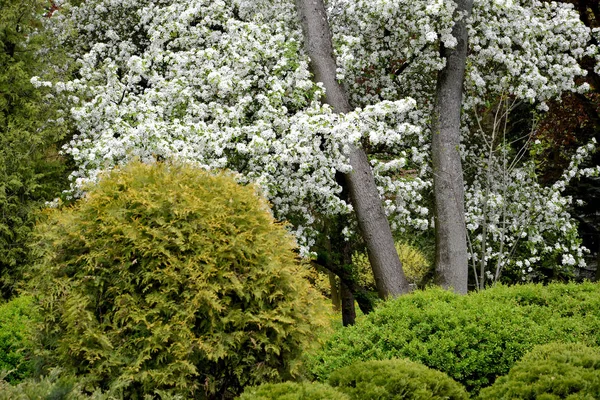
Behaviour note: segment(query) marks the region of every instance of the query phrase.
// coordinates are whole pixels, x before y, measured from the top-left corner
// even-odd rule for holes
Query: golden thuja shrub
[[[71,206],[49,211],[46,220],[36,227],[36,246],[39,259],[32,272],[31,291],[37,296],[44,319],[42,342],[47,363],[57,365],[90,381],[90,385],[114,392],[125,398],[137,398],[158,393],[162,396],[181,395],[185,398],[221,398],[239,394],[245,386],[290,378],[303,349],[313,342],[325,320],[320,312],[326,308],[323,298],[308,283],[294,250],[295,242],[283,225],[275,222],[264,199],[259,197],[255,187],[238,185],[229,174],[206,172],[189,166],[160,163],[149,165],[136,162],[103,177],[98,185],[89,188],[86,196]]]
[[[395,246],[402,264],[403,270],[409,283],[421,288],[425,282],[427,277],[431,270],[431,264],[425,255],[417,248],[405,242],[396,242]],[[367,254],[363,252],[355,252],[352,258],[353,264],[360,283],[365,286],[375,290],[375,283]]]

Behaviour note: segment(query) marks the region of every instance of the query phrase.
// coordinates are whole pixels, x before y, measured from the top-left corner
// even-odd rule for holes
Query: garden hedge
[[[577,284],[567,284],[500,286],[463,296],[439,289],[420,291],[386,302],[354,326],[339,329],[327,342],[324,347],[310,358],[309,369],[318,380],[326,381],[335,370],[359,361],[407,358],[443,372],[464,385],[470,393],[476,394],[481,388],[491,385],[498,376],[505,375],[515,363],[536,345],[557,341],[585,343],[594,346],[600,345],[600,285],[591,283]]]

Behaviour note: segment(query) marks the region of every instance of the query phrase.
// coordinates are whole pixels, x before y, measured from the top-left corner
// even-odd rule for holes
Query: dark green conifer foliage
[[[510,370],[509,374],[498,379],[492,386],[481,391],[479,399],[484,400],[521,399],[537,399],[554,400],[562,399],[579,400],[596,399],[600,397],[600,350],[576,343],[554,343],[536,347],[529,353]]]
[[[347,394],[353,399],[360,400],[467,400],[468,396],[465,388],[444,373],[428,368],[422,364],[403,359],[359,362],[333,372],[329,379],[330,385]]]
[[[307,282],[294,251],[294,241],[282,225],[274,222],[265,201],[258,197],[253,186],[239,186],[228,174],[213,174],[187,166],[160,163],[153,165],[134,163],[104,177],[96,187],[90,187],[87,196],[71,206],[49,212],[48,219],[37,227],[36,245],[40,258],[33,271],[33,290],[39,298],[42,313],[45,317],[44,330],[48,361],[78,375],[86,374],[99,387],[133,399],[155,393],[180,394],[187,398],[224,398],[241,392],[244,386],[289,378],[294,370],[296,357],[313,341],[321,323],[319,317],[325,302]]]
[[[34,222],[33,217],[35,210],[46,201],[51,200],[59,194],[66,179],[65,164],[57,154],[56,145],[65,135],[66,129],[65,124],[55,122],[60,119],[55,102],[44,90],[36,89],[30,81],[33,76],[41,75],[42,79],[49,78],[55,72],[52,63],[61,57],[55,52],[47,52],[51,38],[43,33],[42,20],[45,8],[50,3],[45,0],[0,0],[0,297],[9,298],[15,291],[15,283],[20,277],[22,267],[28,262],[29,255],[26,244]]]

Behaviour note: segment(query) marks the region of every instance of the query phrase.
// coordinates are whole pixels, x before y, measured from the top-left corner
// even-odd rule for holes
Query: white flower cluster
[[[541,110],[545,108],[545,101],[559,95],[563,92],[579,90],[573,78],[587,73],[579,66],[578,61],[584,54],[594,51],[592,47],[588,47],[590,36],[589,30],[581,21],[578,14],[570,4],[539,1],[502,1],[476,0],[469,28],[470,48],[473,54],[470,58],[465,88],[469,95],[465,104],[468,109],[488,99],[492,96],[504,93],[532,102],[539,102]]]
[[[331,23],[337,54],[339,74],[351,94],[351,101],[356,106],[363,106],[376,103],[382,100],[394,100],[406,97],[416,98],[424,117],[429,110],[421,108],[429,102],[434,92],[437,73],[445,64],[439,55],[439,43],[440,39],[450,46],[454,45],[456,40],[452,35],[454,2],[439,0],[432,1],[426,0],[333,0],[328,2]]]

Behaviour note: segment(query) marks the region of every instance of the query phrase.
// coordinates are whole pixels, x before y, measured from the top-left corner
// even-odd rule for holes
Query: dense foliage
[[[29,253],[25,244],[34,223],[34,212],[41,204],[56,197],[66,184],[66,167],[57,152],[57,145],[66,132],[63,116],[56,108],[56,103],[47,92],[47,88],[37,89],[30,81],[33,76],[39,75],[55,79],[61,75],[52,68],[60,68],[60,52],[43,53],[50,47],[50,39],[43,34],[41,17],[48,2],[43,0],[5,0],[0,3],[0,296],[7,298],[14,294],[16,282],[20,279],[23,266],[27,263]]]
[[[33,299],[29,297],[17,297],[6,303],[0,305],[0,375],[5,374],[4,378],[9,382],[16,382],[31,374],[33,366],[30,360],[31,356],[30,352],[32,348],[32,337],[36,322],[38,322],[40,318],[35,309]]]
[[[303,382],[301,383],[289,382],[274,384],[266,384],[249,388],[241,395],[240,400],[350,400],[350,397],[326,384],[315,382]]]
[[[490,387],[483,390],[478,399],[487,400],[544,398],[548,400],[569,399],[596,399],[600,391],[600,350],[580,344],[570,344],[554,343],[537,347],[529,353],[510,370],[509,374],[500,378]]]
[[[574,284],[528,285],[510,287],[500,286],[465,296],[460,296],[437,289],[416,292],[385,303],[354,326],[340,329],[312,359],[311,371],[321,380],[327,379],[333,371],[361,360],[382,360],[394,358],[407,358],[444,372],[465,386],[469,392],[476,393],[481,388],[492,384],[497,376],[503,375],[528,351],[536,345],[556,341],[573,342],[577,341],[600,346],[600,292],[597,284],[587,283],[579,285]]]
[[[329,384],[357,400],[365,399],[396,400],[404,399],[409,400],[467,400],[468,396],[464,388],[445,374],[431,369],[421,364],[402,359],[360,362],[333,372],[329,379]]]
[[[187,398],[239,393],[244,386],[288,378],[294,373],[296,357],[313,342],[320,323],[321,298],[304,278],[305,273],[294,251],[294,241],[282,225],[274,222],[266,202],[257,196],[255,186],[239,186],[228,174],[213,174],[193,167],[167,163],[144,164],[134,163],[106,176],[74,205],[50,211],[45,222],[38,225],[36,237],[39,259],[33,270],[32,289],[38,298],[44,320],[43,337],[48,363],[64,367],[68,373],[87,376],[93,384],[128,398],[155,393],[180,394]]]

